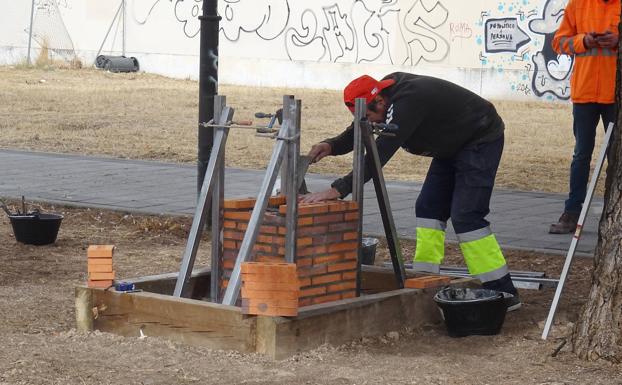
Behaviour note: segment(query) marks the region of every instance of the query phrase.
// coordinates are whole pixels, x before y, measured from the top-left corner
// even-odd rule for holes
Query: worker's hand
[[[597,37],[596,36],[596,41],[599,47],[604,48],[617,48],[618,44],[618,34],[615,34],[610,31],[606,31],[605,33]]]
[[[341,194],[334,188],[330,188],[330,189],[323,191],[300,196],[298,201],[301,203],[316,203],[340,198]]]
[[[584,35],[583,41],[585,48],[589,49],[599,47],[598,43],[596,39],[596,34],[593,32],[591,32]]]
[[[311,159],[311,163],[315,163],[323,158],[331,154],[332,150],[331,145],[325,142],[320,142],[322,143],[315,144],[311,149],[308,154]]]

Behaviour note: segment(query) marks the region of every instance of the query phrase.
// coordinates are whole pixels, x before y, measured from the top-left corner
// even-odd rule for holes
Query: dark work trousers
[[[433,159],[416,203],[416,217],[421,218],[427,218],[445,221],[451,218],[454,229],[457,234],[465,233],[487,227],[489,223],[485,218],[489,213],[489,205],[496,175],[503,149],[504,138],[503,136],[491,142],[468,146],[462,149],[453,159]]]
[[[589,176],[591,160],[595,143],[596,128],[601,118],[605,129],[609,123],[614,121],[615,117],[615,104],[585,103],[575,103],[573,106],[573,131],[575,138],[575,145],[574,152],[570,169],[569,192],[569,196],[565,203],[565,211],[570,213],[579,214],[586,196],[587,187]]]

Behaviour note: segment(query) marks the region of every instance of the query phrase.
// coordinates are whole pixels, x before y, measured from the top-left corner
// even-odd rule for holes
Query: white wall
[[[550,40],[560,20],[559,16],[568,0],[261,0],[219,0],[219,12],[223,19],[221,23],[219,59],[220,82],[233,84],[341,89],[353,77],[366,73],[379,77],[396,70],[427,74],[448,79],[488,97],[514,99],[565,100],[569,98],[568,80],[572,62],[567,56],[559,57],[550,50]],[[199,31],[202,0],[127,0],[125,41],[128,55],[137,57],[144,71],[182,78],[198,78]],[[36,0],[37,15],[34,30],[40,34],[51,33],[50,41],[62,40],[62,32],[53,29],[59,19],[49,16],[48,2],[55,2],[78,55],[84,61],[92,63],[122,0]],[[0,65],[24,62],[27,50],[31,0],[0,0]],[[121,54],[123,27],[115,24],[104,46],[104,54]]]

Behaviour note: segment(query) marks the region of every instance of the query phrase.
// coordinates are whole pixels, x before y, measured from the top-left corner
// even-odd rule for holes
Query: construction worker
[[[585,200],[591,160],[594,147],[596,127],[601,118],[605,127],[615,119],[616,112],[614,91],[616,80],[616,67],[618,40],[618,26],[620,18],[620,0],[569,0],[562,22],[552,41],[553,48],[557,54],[574,55],[574,65],[571,77],[571,97],[573,104],[573,131],[575,138],[575,147],[570,169],[569,192],[564,211],[558,221],[550,226],[549,232],[556,234],[570,233],[575,231],[582,205]]]
[[[445,231],[448,219],[451,219],[470,273],[480,279],[484,287],[509,293],[508,311],[520,307],[517,291],[512,283],[503,254],[485,218],[489,212],[489,204],[496,174],[504,145],[504,124],[492,104],[474,93],[447,81],[427,76],[396,72],[388,75],[380,81],[365,75],[354,80],[344,89],[344,102],[353,113],[355,98],[365,98],[367,103],[366,118],[372,122],[394,123],[398,127],[396,136],[379,136],[376,140],[381,164],[385,164],[400,147],[413,154],[433,157],[432,162],[416,203],[417,243],[414,258],[414,270],[438,275],[444,256]],[[328,155],[343,155],[353,150],[353,125],[337,136],[314,145],[308,155],[316,162]],[[308,203],[346,197],[352,190],[352,173],[333,181],[330,189],[303,196],[300,201]],[[369,170],[365,170],[365,183],[371,178]]]

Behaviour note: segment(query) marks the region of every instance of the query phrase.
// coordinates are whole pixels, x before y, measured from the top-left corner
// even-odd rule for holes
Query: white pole
[[[31,11],[30,21],[29,36],[28,44],[27,63],[29,65],[31,65],[31,46],[32,36],[33,24],[34,14],[35,0],[32,0]]]
[[[123,8],[123,16],[122,14],[123,20],[123,26],[122,45],[122,56],[126,56],[126,21],[126,1],[122,0]]]

